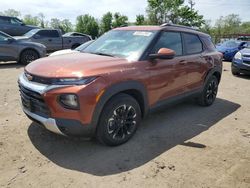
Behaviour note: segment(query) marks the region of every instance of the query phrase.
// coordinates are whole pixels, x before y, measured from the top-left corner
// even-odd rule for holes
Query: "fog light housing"
[[[62,94],[61,96],[60,94],[59,100],[60,104],[65,108],[72,109],[76,110],[79,109],[79,103],[77,95],[73,94]]]

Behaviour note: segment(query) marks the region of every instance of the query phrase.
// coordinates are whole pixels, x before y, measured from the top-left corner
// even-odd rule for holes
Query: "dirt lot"
[[[94,187],[184,187],[233,187],[250,187],[250,77],[235,77],[230,74],[230,63],[225,62],[223,75],[217,100],[213,106],[206,108],[198,106],[192,102],[181,104],[156,112],[143,121],[142,125],[133,139],[125,145],[113,148],[102,146],[95,142],[65,138],[51,133],[38,126],[25,117],[21,110],[17,85],[18,75],[23,71],[23,67],[14,64],[6,65],[0,65],[0,181],[0,187]]]

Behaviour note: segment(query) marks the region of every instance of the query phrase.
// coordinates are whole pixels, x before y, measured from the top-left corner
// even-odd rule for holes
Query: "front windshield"
[[[138,31],[132,30],[134,31],[128,30],[112,30],[102,36],[93,43],[86,48],[83,52],[97,54],[102,55],[113,56],[123,58],[125,58],[132,61],[138,60],[140,56],[141,56],[143,52],[149,44],[156,34],[156,31]]]
[[[221,44],[222,47],[231,48],[237,48],[240,44],[240,42],[236,41],[227,41]]]
[[[74,49],[77,51],[80,51],[81,52],[87,47],[95,41],[93,40],[86,42],[78,47]]]
[[[32,37],[39,29],[33,29],[28,32],[23,35],[27,37]]]

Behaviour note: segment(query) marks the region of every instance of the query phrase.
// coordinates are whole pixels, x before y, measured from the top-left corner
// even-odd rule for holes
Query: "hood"
[[[240,53],[244,55],[250,55],[250,48],[245,48],[241,50]]]
[[[19,41],[22,40],[28,40],[29,38],[25,36],[14,36],[13,38]]]
[[[48,57],[37,60],[29,64],[25,69],[30,74],[42,77],[57,78],[61,78],[82,77],[95,76],[106,73],[110,73],[110,72],[123,70],[128,67],[131,63],[126,60],[127,59],[112,57],[104,56],[85,53],[75,53],[71,54],[68,54],[57,56]]]
[[[50,57],[53,56],[61,55],[73,53],[80,53],[80,52],[76,50],[66,49],[65,50],[61,50],[54,52],[49,55]]]

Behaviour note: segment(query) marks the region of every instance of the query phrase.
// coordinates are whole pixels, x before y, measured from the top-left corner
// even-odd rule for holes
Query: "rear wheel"
[[[39,58],[39,56],[37,52],[33,50],[26,50],[22,52],[20,58],[20,63],[24,64],[25,65],[26,65],[35,60]]]
[[[97,136],[98,141],[104,144],[111,146],[115,146],[120,145],[126,142],[134,135],[141,120],[141,112],[140,107],[137,101],[132,97],[126,94],[118,94],[109,101],[105,106],[101,115],[97,129],[96,138]]]
[[[205,86],[202,93],[198,99],[198,103],[203,106],[209,106],[213,104],[216,98],[218,90],[218,81],[217,77],[213,75],[213,76],[210,77]]]

